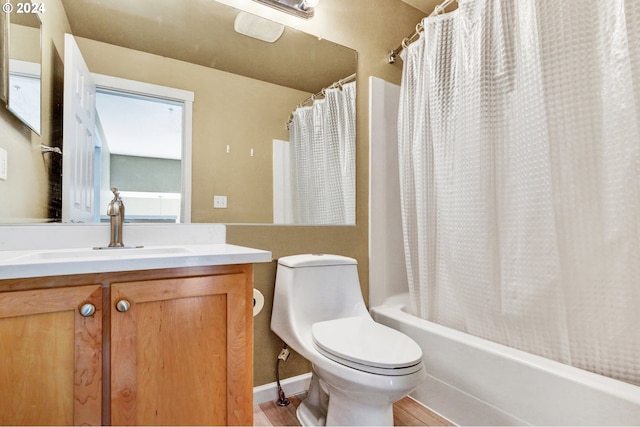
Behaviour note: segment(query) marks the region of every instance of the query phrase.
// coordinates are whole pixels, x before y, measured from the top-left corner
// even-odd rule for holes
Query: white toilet
[[[422,362],[422,352],[417,343],[402,333],[373,321],[364,303],[358,277],[356,260],[338,255],[310,254],[279,258],[274,296],[271,329],[294,350],[312,363],[313,373],[308,395],[296,412],[301,425],[393,425],[393,403],[403,398],[416,388],[426,377]]]

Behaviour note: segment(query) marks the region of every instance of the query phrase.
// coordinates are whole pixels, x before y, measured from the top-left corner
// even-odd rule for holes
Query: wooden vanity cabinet
[[[252,285],[245,271],[218,275],[117,283],[111,285],[111,424],[116,425],[252,425],[252,296]]]
[[[101,285],[53,288],[0,293],[0,425],[76,425],[83,424],[98,425],[101,421],[102,332],[101,306],[102,300]]]
[[[181,425],[253,425],[252,394],[253,337],[252,332],[252,266],[248,264],[73,276],[71,283],[102,283],[94,286],[50,287],[58,278],[39,279],[34,282],[49,288],[2,292],[5,281],[0,282],[0,424]],[[95,314],[84,318],[79,311],[88,301],[96,306]]]

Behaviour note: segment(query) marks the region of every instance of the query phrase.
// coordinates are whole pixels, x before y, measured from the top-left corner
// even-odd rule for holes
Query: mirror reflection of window
[[[40,64],[16,60],[10,60],[9,89],[10,108],[12,112],[26,124],[39,134],[41,130],[41,118],[40,114],[41,108],[41,87]]]
[[[96,189],[101,195],[100,212],[106,212],[106,206],[109,201],[111,187],[118,188],[125,204],[127,222],[180,222],[181,194],[181,170],[183,119],[183,107],[181,103],[168,100],[103,90],[98,90],[96,96],[96,107],[100,129],[98,133],[101,140],[100,161],[101,165],[100,188]],[[102,216],[101,221],[109,220]]]

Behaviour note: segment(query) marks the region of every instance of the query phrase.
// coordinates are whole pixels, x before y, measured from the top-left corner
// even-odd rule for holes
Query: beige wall
[[[16,118],[4,107],[0,107],[0,148],[7,150],[8,166],[8,177],[6,181],[0,179],[0,197],[3,206],[0,215],[0,222],[8,223],[37,221],[41,218],[46,218],[48,212],[46,206],[47,201],[43,189],[46,183],[46,178],[40,154],[37,149],[39,138],[34,134],[34,140],[32,144],[32,133],[30,129]],[[34,194],[40,196],[34,201]]]
[[[22,25],[11,24],[10,29],[10,46],[11,58],[26,61],[37,63],[41,62],[41,45],[40,30],[37,28],[29,27]]]

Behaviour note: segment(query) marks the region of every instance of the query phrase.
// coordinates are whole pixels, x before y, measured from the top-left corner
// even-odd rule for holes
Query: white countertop
[[[271,262],[272,258],[271,252],[262,250],[221,243],[213,244],[192,244],[145,246],[140,248],[96,249],[86,248],[9,250],[0,251],[0,279],[10,279],[65,275],[141,270],[235,264]]]

